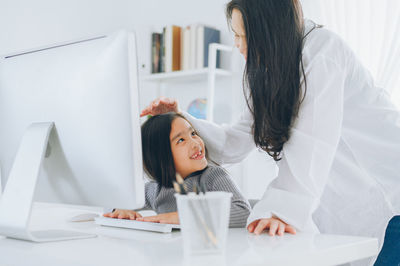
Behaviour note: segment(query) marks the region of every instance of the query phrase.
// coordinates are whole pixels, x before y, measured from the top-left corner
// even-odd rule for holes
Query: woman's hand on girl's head
[[[286,232],[293,234],[296,234],[296,229],[292,226],[287,224],[278,218],[277,217],[273,217],[271,218],[265,219],[261,219],[254,221],[250,224],[249,224],[247,228],[249,232],[258,235],[263,231],[266,229],[269,229],[269,235],[273,236],[276,234],[280,236],[281,236]]]
[[[162,97],[160,97],[153,101],[144,109],[142,111],[140,115],[141,117],[147,115],[157,115],[166,113],[171,112],[177,112],[179,111],[178,106],[178,104],[176,100],[172,98]]]
[[[103,214],[103,216],[112,218],[125,219],[135,220],[138,218],[142,217],[139,213],[131,210],[116,209],[112,212]]]
[[[177,212],[171,212],[169,213],[165,213],[153,216],[142,217],[135,219],[139,221],[152,222],[169,224],[179,224],[179,217]]]

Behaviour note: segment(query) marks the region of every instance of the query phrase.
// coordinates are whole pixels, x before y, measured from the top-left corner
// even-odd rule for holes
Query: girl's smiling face
[[[176,172],[180,174],[184,178],[190,174],[197,171],[202,170],[208,165],[207,161],[205,157],[205,148],[203,140],[198,136],[196,131],[192,127],[189,122],[182,118],[178,117],[173,120],[171,125],[170,140],[171,145],[171,149],[174,161]]]

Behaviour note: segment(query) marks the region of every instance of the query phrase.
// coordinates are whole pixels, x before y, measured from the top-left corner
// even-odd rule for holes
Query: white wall
[[[129,0],[115,0],[111,1],[99,0],[86,0],[82,1],[76,0],[37,0],[33,1],[25,0],[0,0],[0,8],[1,12],[0,21],[0,54],[4,54],[8,53],[55,43],[62,42],[111,32],[119,28],[129,26],[128,19],[129,12],[127,8]]]

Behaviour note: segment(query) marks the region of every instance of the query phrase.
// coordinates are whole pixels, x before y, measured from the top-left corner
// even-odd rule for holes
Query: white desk
[[[77,211],[72,206],[37,203],[34,207],[31,225],[32,229],[69,229],[99,234],[97,238],[46,243],[34,243],[0,237],[0,265],[5,266],[23,265],[54,266],[72,265],[76,266],[91,265],[99,266],[122,265],[203,265],[230,265],[336,265],[376,255],[378,251],[377,239],[343,236],[302,234],[271,237],[266,234],[257,236],[249,233],[244,229],[229,229],[226,254],[217,256],[209,256],[184,258],[182,251],[182,242],[181,233],[177,231],[170,234],[164,234],[98,226],[91,222],[72,223],[65,220]],[[91,208],[97,211],[102,210]]]

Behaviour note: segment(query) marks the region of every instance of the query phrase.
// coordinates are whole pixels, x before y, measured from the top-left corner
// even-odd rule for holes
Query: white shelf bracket
[[[215,86],[217,66],[217,51],[225,51],[230,52],[234,49],[230,46],[228,46],[216,43],[212,43],[209,45],[208,64],[208,76],[207,81],[208,79],[207,96],[207,103],[206,118],[207,120],[212,122],[214,119],[213,114],[214,106],[215,90]]]

